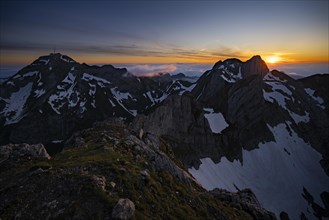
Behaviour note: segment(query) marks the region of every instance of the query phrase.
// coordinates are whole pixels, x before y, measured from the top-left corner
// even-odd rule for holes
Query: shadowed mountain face
[[[69,57],[61,54],[51,54],[39,58],[6,81],[2,83],[0,91],[0,126],[1,132],[0,143],[37,143],[41,142],[49,146],[59,147],[57,145],[65,140],[75,131],[92,126],[92,122],[103,120],[110,117],[118,117],[130,122],[138,113],[144,113],[152,110],[170,94],[180,94],[193,88],[193,83],[187,80],[185,76],[177,76],[173,78],[168,74],[164,74],[155,78],[137,77],[131,74],[124,68],[119,69],[107,64],[101,67],[78,63]]]

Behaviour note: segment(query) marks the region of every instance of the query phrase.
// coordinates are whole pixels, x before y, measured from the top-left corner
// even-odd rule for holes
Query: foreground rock
[[[2,146],[0,146],[0,160],[1,170],[7,168],[11,166],[15,166],[21,162],[25,160],[40,159],[49,159],[51,158],[42,144],[39,144],[31,145],[23,143],[24,144],[10,144]]]
[[[131,200],[127,199],[120,199],[113,209],[112,212],[112,218],[122,220],[126,220],[131,219],[134,214],[135,210],[135,205]]]
[[[260,204],[254,193],[249,189],[245,189],[237,192],[238,193],[232,193],[222,189],[215,189],[209,192],[214,195],[217,198],[223,201],[225,201],[229,203],[233,206],[239,207],[248,212],[256,219],[262,219],[267,220],[276,219],[275,215],[272,213],[264,209]]]

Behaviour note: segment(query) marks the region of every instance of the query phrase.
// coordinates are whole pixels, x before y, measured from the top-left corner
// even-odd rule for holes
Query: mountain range
[[[178,164],[190,179],[212,193],[219,200],[232,200],[235,194],[227,192],[242,193],[247,188],[253,192],[259,201],[254,202],[275,214],[277,218],[310,219],[329,217],[329,87],[329,74],[319,74],[296,80],[277,70],[270,71],[260,56],[255,56],[245,62],[235,59],[219,61],[196,81],[182,74],[173,75],[163,74],[152,77],[139,77],[130,73],[124,68],[115,68],[111,65],[93,66],[78,63],[71,58],[61,54],[51,54],[39,58],[2,83],[0,90],[0,145],[28,143],[33,144],[42,143],[51,155],[61,151],[70,152],[97,141],[107,130],[99,126],[100,121],[116,118],[125,124],[119,133],[125,133],[125,139],[132,136],[145,142],[137,144],[138,140],[127,142],[128,145],[144,146],[165,155],[171,165],[161,166],[161,170],[170,170],[170,175],[181,175],[172,169]],[[116,153],[122,152],[118,147],[122,141],[118,140],[114,147]],[[119,138],[111,132],[107,137],[108,141]],[[163,158],[157,160],[153,153],[151,161],[162,164]],[[266,219],[276,218],[272,215],[261,215]],[[257,213],[252,218],[262,219]],[[247,206],[253,213],[256,208]],[[106,129],[113,129],[113,122]],[[17,177],[8,175],[12,180]],[[61,159],[61,163],[66,163],[65,159]],[[151,172],[159,170],[153,167]]]
[[[157,106],[170,94],[181,94],[185,91],[190,91],[194,86],[194,81],[182,75],[171,76],[166,74],[151,78],[145,77],[137,77],[128,72],[125,68],[115,68],[111,65],[93,66],[78,63],[69,57],[61,54],[51,54],[47,56],[42,56],[10,78],[2,83],[0,91],[0,116],[1,132],[0,143],[37,143],[41,142],[50,147],[50,151],[58,152],[61,148],[63,142],[77,130],[90,127],[93,122],[103,120],[110,117],[117,117],[129,122],[139,113],[147,113]]]

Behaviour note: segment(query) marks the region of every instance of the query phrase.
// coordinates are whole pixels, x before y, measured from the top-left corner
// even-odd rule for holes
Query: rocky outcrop
[[[264,209],[260,204],[255,195],[250,189],[246,189],[239,191],[236,193],[229,192],[225,190],[217,188],[209,192],[212,194],[217,198],[221,200],[221,201],[225,201],[238,208],[243,208],[241,209],[245,210],[251,214],[254,218],[255,219],[272,220],[276,219],[275,215],[272,213]]]
[[[6,145],[0,146],[0,160],[1,170],[7,168],[11,166],[16,166],[21,162],[26,160],[41,159],[49,159],[51,158],[42,144],[28,145],[30,144],[8,144],[10,145]]]
[[[114,207],[111,215],[113,219],[123,220],[127,220],[132,218],[134,214],[135,210],[135,205],[131,200],[122,198],[118,202]]]

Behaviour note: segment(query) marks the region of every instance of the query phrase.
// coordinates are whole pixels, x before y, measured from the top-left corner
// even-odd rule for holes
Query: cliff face
[[[150,132],[162,137],[171,145],[176,156],[186,164],[198,163],[198,158],[200,155],[205,157],[212,156],[215,158],[219,158],[220,153],[218,148],[217,137],[212,133],[207,120],[204,116],[203,108],[190,96],[186,95],[180,96],[174,95],[167,98],[165,102],[152,113],[147,116],[141,115],[137,116],[131,124],[131,128],[137,132],[142,128],[144,133]]]
[[[262,77],[264,77],[269,71],[269,70],[266,64],[261,58],[259,55],[253,57],[247,61],[242,65],[242,70],[243,76],[244,78],[251,75],[258,75]]]

